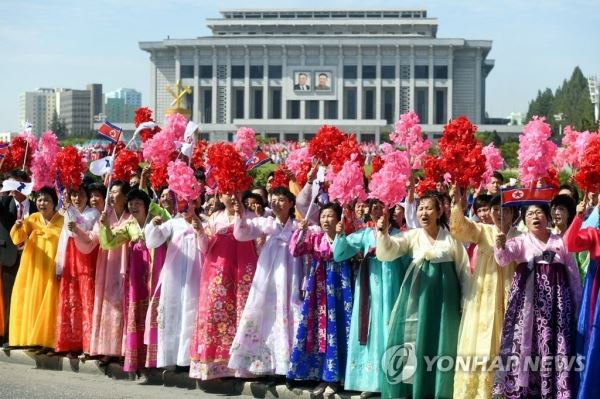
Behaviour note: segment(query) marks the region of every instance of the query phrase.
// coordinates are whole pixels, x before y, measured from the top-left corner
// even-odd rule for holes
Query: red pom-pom
[[[208,143],[203,140],[199,140],[194,147],[192,155],[192,165],[194,169],[204,169],[204,159],[206,150],[208,147]]]
[[[167,169],[167,165],[159,164],[161,165],[155,164],[151,164],[151,172],[149,180],[151,186],[155,191],[161,188],[167,186],[167,180],[168,176]]]
[[[588,140],[587,147],[585,150],[583,159],[580,164],[579,170],[575,176],[575,180],[582,189],[588,192],[593,192],[595,193],[600,192],[600,137],[596,136]]]
[[[234,194],[238,192],[247,190],[250,186],[253,180],[245,173],[245,163],[240,154],[231,143],[216,143],[209,147],[207,153],[207,163],[210,167],[209,177],[206,180],[213,180],[217,185],[218,192],[222,194]]]
[[[308,144],[308,150],[311,156],[315,157],[323,163],[323,165],[327,166],[331,163],[332,155],[340,144],[345,141],[346,137],[337,127],[333,126],[323,125],[318,131],[313,139]]]
[[[299,173],[295,175],[295,179],[297,184],[301,187],[302,187],[307,183],[308,179],[308,174],[311,170],[312,166],[310,162],[303,162],[302,161],[301,166]]]
[[[361,168],[364,164],[364,157],[360,148],[356,140],[354,135],[350,135],[343,140],[334,150],[333,154],[331,156],[331,166],[334,173],[338,174],[341,170],[345,162],[352,159],[352,154],[357,156],[353,159],[361,165]]]
[[[373,157],[372,164],[371,176],[379,171],[383,168],[384,162],[381,157],[382,156],[376,155]]]
[[[15,136],[11,141],[3,165],[3,169],[8,171],[16,169],[22,169],[23,167],[26,151],[27,153],[27,162],[25,162],[26,168],[30,168],[34,150],[30,149],[26,150],[27,146],[27,141],[24,137],[20,136]]]
[[[154,122],[152,115],[152,110],[147,107],[141,107],[135,110],[134,123],[136,129],[141,123],[148,122]],[[144,129],[139,132],[139,136],[142,142],[145,142],[152,137],[157,133],[161,131],[161,129],[158,125],[151,129]]]
[[[561,186],[560,185],[558,174],[557,171],[555,167],[551,166],[548,170],[548,175],[547,177],[542,179],[543,186],[550,187],[557,189]]]
[[[58,173],[58,180],[61,186],[68,189],[78,189],[82,182],[83,175],[86,170],[86,165],[81,155],[74,146],[65,146],[57,155],[55,165],[55,169]]]
[[[437,183],[443,180],[444,170],[444,165],[443,161],[439,158],[430,155],[424,158],[424,170],[425,178],[419,181],[415,187],[415,191],[418,195],[422,195],[429,191],[435,191]]]
[[[289,185],[291,173],[285,165],[281,165],[273,172],[273,178],[271,181],[271,189],[279,187],[289,188]]]
[[[127,149],[123,149],[116,155],[114,163],[113,174],[113,180],[120,180],[128,182],[132,176],[138,173],[139,169],[139,165],[140,159],[138,155],[134,152]]]

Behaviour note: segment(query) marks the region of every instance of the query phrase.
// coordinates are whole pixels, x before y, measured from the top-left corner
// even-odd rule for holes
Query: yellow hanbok
[[[507,300],[515,268],[514,263],[506,267],[499,267],[494,258],[495,237],[499,232],[497,226],[473,222],[464,217],[461,207],[454,206],[451,212],[450,227],[451,235],[458,241],[477,244],[474,268],[470,287],[464,297],[463,310],[458,339],[457,354],[465,363],[455,371],[454,382],[454,398],[491,398],[495,373],[490,366],[494,356],[498,355]],[[521,233],[512,227],[507,234],[509,239]]]
[[[18,229],[14,225],[9,234],[15,245],[25,243],[11,298],[10,324],[11,328],[9,340],[10,346],[40,346],[50,348],[54,347],[59,289],[59,282],[55,274],[55,258],[59,238],[63,225],[63,216],[57,213],[47,225],[40,212],[32,214],[24,220],[22,227]]]

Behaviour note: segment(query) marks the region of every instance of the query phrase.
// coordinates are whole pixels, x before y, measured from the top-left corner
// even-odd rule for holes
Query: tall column
[[[211,108],[211,113],[210,120],[212,124],[217,124],[217,111],[218,103],[217,105],[218,98],[217,94],[218,86],[217,67],[218,57],[218,53],[215,46],[212,46],[212,88],[211,92],[212,96],[211,101],[212,101]]]
[[[400,65],[400,47],[398,44],[396,47],[395,71],[395,91],[394,102],[395,108],[394,117],[395,121],[400,120],[401,110],[401,102],[400,92],[401,88]]]
[[[434,66],[434,50],[432,45],[429,45],[429,66],[428,71],[429,69],[428,78],[428,124],[434,124],[435,120],[434,119],[434,70],[433,72]]]
[[[453,119],[454,115],[453,108],[453,50],[453,46],[449,46],[448,66],[447,93],[447,120]]]
[[[363,101],[363,93],[362,74],[363,70],[362,57],[362,49],[360,45],[358,45],[358,53],[357,76],[357,108],[356,106],[357,116],[358,121],[363,119],[363,109],[362,105]]]
[[[482,84],[481,86],[482,78],[482,64],[481,49],[477,47],[476,51],[475,64],[475,113],[474,117],[475,121],[474,123],[482,123],[483,116],[482,101]]]
[[[410,78],[409,82],[410,86],[410,111],[416,111],[415,86],[415,56],[414,45],[410,45],[410,72],[409,74]]]
[[[180,58],[180,50],[177,46],[175,49],[175,81],[179,81],[180,79],[180,63],[181,65]]]
[[[157,115],[159,112],[158,108],[157,95],[157,74],[156,59],[156,55],[154,51],[151,51],[150,54],[150,96],[149,103]],[[158,115],[157,118],[158,120]]]
[[[200,100],[199,102],[200,97],[199,93],[200,89],[199,80],[199,49],[195,46],[194,53],[194,77],[193,100],[193,110],[192,117],[196,123],[200,123],[201,119],[201,113]]]
[[[306,100],[300,100],[300,119],[302,120],[306,119],[305,114]],[[301,47],[301,66],[305,66],[306,64],[306,58],[305,47],[303,44]],[[313,90],[314,88],[314,81],[310,83],[313,85]]]
[[[226,53],[226,65],[227,69],[226,88],[226,97],[227,101],[226,114],[226,123],[232,123],[233,119],[232,110],[232,101],[236,100],[232,98],[232,90],[231,67],[231,52],[228,44],[226,47],[227,52]]]
[[[324,120],[324,100],[319,100],[319,112],[318,116],[320,120]],[[323,45],[321,45],[319,49],[320,53],[319,51],[320,66],[324,66],[324,52]],[[312,84],[316,86],[316,81]],[[332,84],[331,81],[330,84]]]
[[[287,69],[287,52],[284,44],[282,47],[282,76],[281,83],[282,81],[281,92],[281,116],[282,120],[287,120],[287,90],[285,90],[285,82],[289,80]]]
[[[382,95],[382,90],[381,67],[381,49],[380,45],[377,46],[376,63],[376,80],[375,105],[376,109],[375,114],[375,119],[379,120],[382,119],[382,109],[381,111],[382,103],[381,99]]]
[[[262,96],[263,103],[263,107],[262,119],[268,119],[269,107],[270,98],[269,85],[268,67],[269,63],[269,57],[267,45],[263,45],[263,98]]]
[[[337,100],[338,100],[337,104],[338,108],[337,117],[339,119],[343,119],[343,104],[345,100],[343,96],[344,96],[344,88],[343,65],[343,49],[342,45],[338,45],[338,59],[337,74],[335,78],[336,82]]]
[[[245,59],[244,74],[244,111],[243,115],[245,120],[250,118],[250,102],[252,98],[250,87],[250,69],[249,54],[249,50],[247,46],[244,46],[244,55]]]

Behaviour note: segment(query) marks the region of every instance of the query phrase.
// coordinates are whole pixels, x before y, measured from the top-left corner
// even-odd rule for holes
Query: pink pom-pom
[[[596,133],[593,134],[588,131],[580,132],[573,130],[569,124],[563,129],[562,147],[558,149],[554,161],[558,169],[560,170],[567,166],[573,169],[579,168],[580,163],[584,156],[585,150],[589,141]]]
[[[341,170],[334,177],[328,190],[329,198],[333,201],[337,200],[340,204],[345,205],[357,199],[361,201],[365,201],[367,197],[365,190],[363,172],[359,162],[355,158],[357,157],[351,157],[354,158],[345,162],[344,163]]]
[[[504,161],[502,157],[499,149],[495,147],[493,143],[491,143],[481,149],[486,159],[486,170],[482,176],[481,188],[487,185],[491,182],[492,175],[496,171],[502,169],[504,165]]]
[[[370,192],[369,197],[379,199],[389,208],[390,208],[401,202],[406,197],[406,187],[405,182],[408,181],[411,175],[411,166],[406,152],[394,151],[384,156],[384,164],[381,170],[371,176],[371,180],[369,184],[369,188]]]
[[[166,130],[167,134],[172,141],[180,141],[180,142],[184,140],[184,136],[188,121],[186,117],[179,113],[175,113],[168,116],[166,120],[166,126],[164,130]]]
[[[390,132],[390,140],[407,151],[412,169],[418,169],[422,168],[423,161],[432,143],[428,140],[423,138],[422,133],[422,129],[419,123],[419,116],[413,111],[409,112],[401,115],[400,120],[396,123],[394,132]]]
[[[239,151],[248,159],[253,155],[256,144],[256,135],[254,130],[250,128],[246,127],[242,127],[237,130],[235,140],[235,148]]]
[[[301,173],[303,169],[303,165],[307,163],[311,163],[311,157],[308,150],[308,147],[303,147],[291,151],[286,159],[285,163],[288,169],[294,173],[295,176]]]
[[[555,156],[557,147],[550,139],[551,135],[551,130],[549,125],[544,122],[546,118],[534,116],[532,120],[524,127],[523,132],[519,138],[519,147],[518,152],[520,180],[524,186],[534,186],[539,180],[548,176],[548,172],[551,167],[551,163]]]
[[[55,163],[56,157],[60,150],[57,138],[52,131],[47,131],[42,134],[36,150],[33,154],[33,158],[31,167],[33,184],[33,190],[37,191],[43,187],[53,187],[55,175],[56,174]]]
[[[169,163],[167,167],[168,178],[167,181],[170,191],[171,190],[188,203],[198,198],[200,194],[200,185],[194,176],[194,172],[187,164],[180,160],[176,160]]]

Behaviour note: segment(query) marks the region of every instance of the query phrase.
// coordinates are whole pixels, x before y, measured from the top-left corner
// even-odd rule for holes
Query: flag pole
[[[27,157],[28,151],[28,146],[29,142],[28,142],[27,138],[25,138],[26,142],[25,153],[23,164],[23,165],[22,169],[25,170]]]

